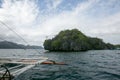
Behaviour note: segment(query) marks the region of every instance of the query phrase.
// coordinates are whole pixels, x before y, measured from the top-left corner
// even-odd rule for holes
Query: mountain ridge
[[[27,45],[19,44],[14,42],[6,41],[0,41],[0,49],[42,49],[42,47],[41,46],[31,45]]]

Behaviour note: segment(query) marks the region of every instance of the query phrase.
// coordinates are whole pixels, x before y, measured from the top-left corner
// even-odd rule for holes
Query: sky
[[[54,37],[57,34],[62,30],[70,29],[74,29],[74,28],[78,29],[86,35],[92,37],[97,37],[103,39],[104,42],[109,43],[116,44],[120,44],[120,0],[0,0],[0,38],[2,41],[2,39],[19,43],[26,44],[23,40],[14,33],[15,32],[21,36],[23,38],[30,44],[39,45],[43,45],[43,43],[45,39]],[[9,26],[14,32],[13,32],[7,28],[1,22],[2,22]]]

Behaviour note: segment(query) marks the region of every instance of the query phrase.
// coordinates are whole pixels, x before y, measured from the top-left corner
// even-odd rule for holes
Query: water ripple
[[[32,59],[32,56],[37,57],[41,55],[49,58],[50,59],[60,62],[64,62],[68,64],[69,65],[37,65],[33,68],[29,70],[28,70],[15,78],[15,80],[120,80],[120,50],[93,50],[85,52],[72,52],[66,53],[64,52],[60,53],[54,52],[50,52],[44,53],[44,50],[40,50],[41,54],[38,54],[36,53],[32,50],[27,50],[27,52],[20,50],[13,50],[15,51],[9,50],[0,50],[0,57],[12,57],[14,56],[19,58],[20,57],[31,57]]]

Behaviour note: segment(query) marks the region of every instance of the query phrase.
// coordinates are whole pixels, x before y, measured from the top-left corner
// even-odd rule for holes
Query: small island
[[[103,42],[103,40],[98,38],[95,38],[87,36],[77,29],[74,29],[70,30],[66,30],[59,32],[59,34],[54,37],[55,38],[45,40],[43,46],[44,44],[44,48],[45,50],[54,51],[83,51],[92,50],[96,50],[111,49],[115,49],[114,45],[111,45],[113,44]]]

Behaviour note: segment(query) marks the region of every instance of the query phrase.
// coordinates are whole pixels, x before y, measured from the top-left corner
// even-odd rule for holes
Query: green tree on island
[[[96,38],[92,38],[85,35],[77,29],[73,29],[71,30],[67,30],[61,31],[58,35],[57,34],[54,38],[45,40],[44,44],[44,48],[47,50],[52,51],[80,51],[95,50],[110,49],[114,49],[114,46],[113,45],[109,43],[109,44],[104,43],[102,39]]]

